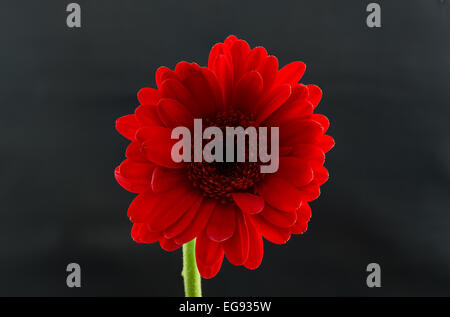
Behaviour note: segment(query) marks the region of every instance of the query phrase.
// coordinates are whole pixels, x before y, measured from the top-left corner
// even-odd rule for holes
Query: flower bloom
[[[254,269],[260,265],[263,255],[263,237],[272,243],[285,244],[292,234],[305,233],[311,214],[309,202],[319,198],[321,185],[328,180],[328,172],[324,167],[325,153],[335,145],[333,139],[325,133],[329,126],[328,118],[314,112],[323,94],[317,86],[298,84],[305,70],[305,63],[296,61],[279,69],[277,58],[269,55],[263,47],[250,48],[248,43],[230,35],[224,42],[214,45],[209,56],[208,67],[201,67],[195,63],[179,62],[173,71],[166,67],[160,67],[156,72],[156,88],[142,88],[138,94],[139,106],[134,113],[120,118],[115,122],[118,132],[131,141],[126,150],[126,158],[115,170],[115,178],[126,190],[138,194],[129,207],[128,215],[133,224],[131,235],[136,242],[143,243],[159,242],[163,249],[171,251],[196,238],[196,258],[199,272],[205,279],[217,275],[225,256],[232,264]],[[171,148],[177,141],[170,138],[172,129],[179,126],[192,127],[194,118],[201,118],[211,126],[279,127],[279,169],[273,174],[260,174],[258,163],[244,162],[228,163],[174,162],[171,157]]]

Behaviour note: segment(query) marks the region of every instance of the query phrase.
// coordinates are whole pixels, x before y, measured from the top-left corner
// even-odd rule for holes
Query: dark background
[[[330,134],[336,139],[336,146],[326,158],[331,178],[324,186],[321,197],[312,204],[313,214],[307,234],[293,237],[284,247],[266,243],[263,263],[259,269],[251,271],[225,263],[216,278],[204,281],[204,293],[211,296],[394,295],[450,295],[450,146],[450,86],[450,10],[447,1],[431,0],[376,1],[382,5],[382,28],[370,29],[365,25],[367,1],[260,1],[110,1],[77,1],[82,7],[82,29],[69,29],[66,25],[66,5],[71,1],[10,1],[0,3],[0,177],[1,220],[0,225],[0,295],[89,295],[182,296],[181,251],[165,252],[157,245],[138,245],[132,241],[126,210],[134,195],[125,191],[114,181],[113,170],[123,159],[127,141],[114,130],[115,118],[132,112],[137,105],[136,93],[142,87],[155,85],[154,74],[159,65],[173,67],[180,60],[194,61],[206,66],[209,49],[231,33],[248,41],[251,46],[263,45],[284,64],[300,59],[309,66],[302,82],[318,84],[325,93],[318,110],[331,119]],[[366,285],[366,265],[371,262],[380,263],[382,271],[382,289],[369,289]],[[82,269],[82,288],[69,290],[66,285],[66,264],[78,262]]]

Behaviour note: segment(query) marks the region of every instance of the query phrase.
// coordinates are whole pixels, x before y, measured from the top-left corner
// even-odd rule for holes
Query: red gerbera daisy
[[[247,42],[230,35],[225,41],[214,46],[209,55],[208,67],[201,67],[195,63],[179,62],[173,71],[166,67],[160,67],[156,73],[157,88],[142,88],[138,94],[139,106],[134,113],[120,118],[116,122],[117,131],[132,142],[126,150],[126,158],[115,171],[116,180],[128,191],[139,194],[129,206],[128,215],[133,224],[132,237],[138,243],[152,243],[158,241],[163,249],[171,251],[196,238],[196,259],[200,274],[207,279],[215,276],[220,269],[224,255],[232,264],[254,269],[260,265],[263,255],[263,238],[277,244],[285,244],[292,234],[300,234],[306,231],[311,212],[308,203],[320,195],[320,187],[329,177],[324,165],[325,153],[333,147],[334,140],[325,133],[330,123],[325,116],[313,113],[323,94],[317,86],[298,84],[305,70],[303,62],[293,62],[280,69],[277,58],[269,55],[263,47],[250,48]],[[171,147],[177,141],[170,138],[173,127],[182,126],[191,127],[195,117],[218,127],[230,126],[254,126],[279,127],[280,151],[279,170],[272,174],[260,174],[257,163],[244,162],[238,163],[175,163],[171,157]],[[225,169],[217,165],[228,164]]]

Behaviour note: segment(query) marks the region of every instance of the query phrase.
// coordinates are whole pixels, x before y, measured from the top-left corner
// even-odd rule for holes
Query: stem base
[[[196,260],[195,255],[195,238],[193,240],[183,245],[183,268],[182,275],[184,280],[185,297],[202,297],[201,286],[201,278],[197,268]]]

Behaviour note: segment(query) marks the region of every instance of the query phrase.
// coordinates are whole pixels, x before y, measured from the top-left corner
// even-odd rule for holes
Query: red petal
[[[224,53],[225,46],[224,43],[216,43],[212,48],[209,55],[208,62],[208,68],[213,69],[217,66],[216,65],[217,58],[219,55],[223,55]]]
[[[154,197],[152,202],[146,206],[143,207],[148,210],[143,214],[147,216],[142,221],[147,223],[149,228],[152,231],[162,231],[157,229],[158,223],[158,219],[163,213],[167,213],[181,198],[185,196],[186,188],[183,186],[173,190],[160,193],[153,193]],[[156,225],[153,227],[152,221],[156,221]]]
[[[313,120],[320,123],[323,129],[324,134],[328,129],[330,124],[328,119],[326,116],[319,114],[313,114],[311,118]]]
[[[199,265],[198,266],[199,272],[202,277],[206,279],[209,279],[215,277],[219,271],[221,267],[223,260],[224,255],[223,248],[221,253],[220,253],[216,262],[209,266],[205,266],[201,264]]]
[[[278,82],[276,83],[286,83],[290,85],[294,85],[298,83],[303,75],[306,69],[306,65],[302,62],[298,61],[296,61],[285,66],[278,72],[276,81]]]
[[[256,121],[261,122],[263,121],[286,102],[291,94],[291,86],[287,85],[288,84],[284,84],[279,86],[272,91],[264,100],[260,102],[256,109],[257,111]]]
[[[152,105],[141,105],[136,109],[135,114],[138,121],[141,125],[146,126],[163,126],[163,124],[160,119],[158,114],[157,113],[157,107],[156,107]]]
[[[263,236],[265,238],[271,242],[277,244],[282,244],[286,243],[289,239],[291,234],[289,229],[277,227],[268,222],[260,215],[255,215],[250,218],[257,229]]]
[[[157,106],[157,110],[159,117],[166,127],[171,128],[177,127],[179,126],[188,127],[192,126],[194,118],[190,112],[186,108],[186,107],[174,99],[162,98]]]
[[[322,97],[322,91],[318,86],[314,85],[307,85],[309,93],[309,99],[311,103],[312,103],[314,108],[316,108],[320,101]]]
[[[307,229],[309,220],[310,220],[311,216],[311,210],[309,205],[305,202],[303,202],[300,207],[297,211],[297,220],[295,225],[291,227],[291,232],[294,234],[300,234],[304,233]]]
[[[131,231],[131,235],[134,241],[140,243],[153,243],[157,241],[161,238],[161,233],[159,232],[154,232],[150,231],[146,223],[134,223]]]
[[[140,183],[126,178],[121,175],[119,167],[116,167],[114,174],[115,178],[120,185],[126,190],[133,193],[141,193],[145,191],[149,187],[147,183]]]
[[[321,166],[318,166],[314,167],[314,181],[321,185],[323,184],[328,180],[329,176],[328,170],[325,167]]]
[[[195,218],[187,229],[181,234],[174,239],[177,244],[183,244],[188,242],[197,237],[200,233],[205,227],[208,222],[213,211],[216,205],[216,200],[210,199],[204,199],[200,208],[197,213]]]
[[[194,63],[189,63],[185,61],[178,62],[175,68],[175,72],[179,80],[184,84],[185,84],[192,72],[196,72],[200,70],[200,66],[198,64]]]
[[[152,190],[155,192],[162,192],[170,189],[175,187],[187,179],[184,174],[184,171],[180,170],[169,169],[161,167],[156,167],[153,172],[151,180]]]
[[[212,107],[219,111],[223,111],[225,108],[224,102],[222,94],[222,90],[218,80],[214,72],[207,68],[202,68],[201,71],[208,84],[211,91],[212,97],[213,98],[215,107]]]
[[[223,259],[224,253],[223,248],[220,243],[210,240],[204,232],[197,238],[196,244],[195,251],[197,266],[202,277],[207,278],[211,278],[215,276],[218,272],[220,268]]]
[[[137,96],[138,100],[139,101],[141,105],[152,105],[154,106],[158,104],[159,100],[161,97],[161,93],[157,89],[151,88],[143,88],[138,92]]]
[[[232,91],[233,81],[233,72],[232,67],[228,58],[224,55],[219,55],[213,65],[214,65],[212,69],[216,76],[222,89],[223,99],[226,108],[231,102]]]
[[[147,162],[145,163],[134,161],[127,158],[120,166],[115,169],[115,176],[117,181],[127,190],[131,192],[138,193],[144,192],[148,188],[150,184],[150,176],[153,172],[155,165]]]
[[[246,71],[251,71],[256,70],[262,67],[262,63],[266,60],[267,54],[267,50],[263,47],[254,47],[256,48],[252,49],[249,55],[247,62]]]
[[[211,217],[206,228],[206,232],[208,237],[212,240],[218,242],[222,242],[230,238],[233,234],[235,230],[235,210],[230,206],[221,204],[217,204]]]
[[[227,47],[231,47],[238,39],[235,35],[230,35],[225,39],[224,43]]]
[[[287,180],[295,186],[303,186],[309,184],[313,179],[314,175],[313,170],[308,163],[308,161],[294,157],[280,157],[280,166],[277,174]]]
[[[264,89],[265,91],[269,91],[273,85],[276,79],[279,65],[278,63],[278,59],[274,56],[269,56],[263,61],[262,65],[258,68],[258,71],[261,75],[263,79],[264,85]]]
[[[154,211],[153,207],[159,202],[160,196],[152,192],[150,188],[148,190],[138,195],[131,203],[128,209],[128,216],[133,223],[138,222],[145,222],[148,218]]]
[[[201,69],[192,69],[186,74],[186,78],[183,82],[183,85],[187,88],[191,95],[195,105],[191,105],[189,109],[192,114],[197,118],[206,116],[213,115],[218,111],[217,106],[221,107],[221,104],[217,104],[216,96],[212,90],[209,81],[205,77]]]
[[[136,242],[140,242],[140,235],[141,227],[145,224],[139,223],[134,223],[131,230],[131,235],[134,241],[135,240]]]
[[[223,243],[225,254],[230,263],[234,265],[241,265],[245,263],[248,257],[249,247],[249,243],[247,226],[246,219],[240,211],[236,211],[236,229],[234,235]]]
[[[201,206],[203,201],[203,197],[200,197],[189,209],[183,217],[181,218],[175,223],[165,230],[164,235],[167,238],[173,238],[183,233],[188,227],[190,225],[197,214]]]
[[[322,149],[325,153],[332,149],[334,147],[335,143],[333,138],[328,135],[322,135],[318,141],[318,144]]]
[[[117,119],[116,122],[116,128],[119,133],[126,138],[132,141],[134,141],[136,132],[139,127],[139,124],[134,114],[130,114],[130,115],[123,116]]]
[[[166,198],[173,201],[171,203],[167,202],[161,202],[155,206],[155,212],[151,214],[148,220],[149,228],[153,231],[162,231],[166,229],[173,224],[184,215],[199,197],[199,194],[195,193],[187,188],[187,186],[180,185],[180,188],[172,191],[173,194]]]
[[[150,181],[155,165],[151,163],[147,162],[144,163],[135,161],[130,159],[127,159],[121,163],[120,168],[120,173],[124,176],[130,178],[140,178],[144,179],[148,182]]]
[[[325,155],[323,151],[318,145],[312,144],[296,144],[290,153],[290,155],[306,159],[314,166],[320,165],[318,166],[320,166],[324,164],[325,159]]]
[[[296,211],[290,212],[284,212],[272,207],[268,205],[266,205],[263,211],[262,211],[260,215],[269,223],[281,228],[288,228],[295,224],[297,219],[297,213]]]
[[[164,81],[161,88],[162,94],[164,98],[174,99],[186,107],[187,110],[195,116],[201,114],[198,109],[201,109],[196,103],[191,93],[178,79],[171,78]]]
[[[166,140],[171,138],[171,129],[165,127],[153,126],[147,126],[139,129],[136,134],[136,140],[142,143],[151,140],[166,139]]]
[[[140,142],[133,142],[129,144],[126,150],[126,157],[129,159],[131,159],[138,162],[144,163],[148,162],[143,152],[142,151],[142,147]]]
[[[172,159],[170,154],[171,148],[171,144],[166,143],[162,140],[156,141],[148,141],[143,143],[143,150],[146,154],[148,159],[158,165],[169,168],[181,168],[185,166],[180,163],[175,163]]]
[[[264,207],[264,199],[260,196],[255,195],[248,193],[241,193],[237,192],[232,194],[232,197],[234,201],[241,210],[246,213],[251,214],[256,214],[262,211]]]
[[[244,72],[247,61],[248,56],[250,52],[250,48],[247,42],[243,40],[236,40],[230,47],[230,52],[232,57],[233,69],[234,78],[233,79],[235,83],[239,81]]]
[[[167,239],[163,237],[159,240],[161,248],[167,251],[173,251],[181,247],[181,245],[176,244],[173,240]]]
[[[263,89],[263,81],[261,76],[258,72],[252,71],[245,74],[237,84],[233,94],[233,105],[235,108],[242,109],[244,113],[251,114],[255,111],[255,103],[259,100],[261,93]]]
[[[320,185],[314,180],[309,184],[305,186],[296,188],[301,192],[301,196],[302,200],[309,202],[317,199],[320,195]]]
[[[290,145],[298,143],[308,144],[312,144],[317,142],[319,138],[323,135],[323,129],[321,125],[317,122],[312,120],[294,120],[291,124],[287,124],[280,127],[280,144],[286,145]]]
[[[143,142],[142,149],[146,156],[148,160],[158,165],[169,168],[181,168],[185,165],[182,163],[177,163],[172,160],[171,153],[172,148],[173,144],[178,141],[171,139],[171,130],[167,128],[153,126],[151,127],[144,127],[138,130],[136,137],[139,141]]]
[[[271,126],[278,126],[284,123],[288,124],[293,120],[300,119],[304,119],[310,117],[313,111],[313,107],[311,103],[307,100],[308,91],[305,85],[296,85],[292,87],[292,91],[291,95],[287,101],[273,113],[267,118],[266,122]]]
[[[244,216],[247,218],[246,220],[249,238],[249,252],[247,260],[244,265],[247,269],[255,269],[260,266],[263,256],[263,242],[261,234],[257,232],[254,226],[249,219],[250,216]]]
[[[279,155],[280,157],[289,156],[293,150],[293,147],[291,146],[285,146],[287,145],[280,147],[279,150]]]
[[[158,88],[161,89],[162,85],[163,82],[168,79],[173,78],[177,79],[175,72],[164,66],[160,67],[159,67],[156,72],[156,83]]]
[[[301,195],[300,191],[293,186],[293,185],[279,177],[274,174],[267,174],[265,178],[258,186],[258,191],[268,203],[278,209],[289,212],[297,209],[301,202]]]

